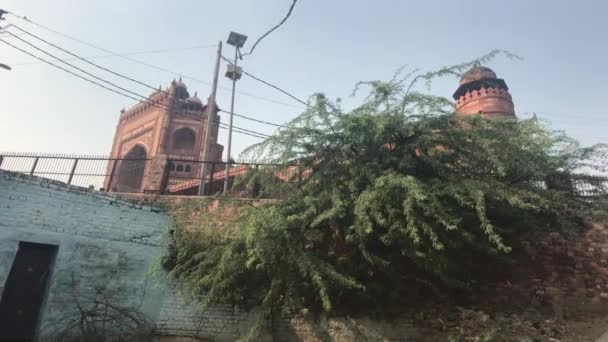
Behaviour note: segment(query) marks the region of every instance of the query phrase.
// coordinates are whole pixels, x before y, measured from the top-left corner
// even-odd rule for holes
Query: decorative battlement
[[[497,78],[496,73],[489,68],[476,64],[469,70],[463,74],[458,88],[453,95],[456,112],[461,115],[481,115],[488,118],[495,117],[515,117],[514,105],[512,99],[509,89],[503,79]]]
[[[468,102],[478,100],[482,98],[493,97],[497,97],[504,98],[512,102],[512,97],[510,93],[506,90],[499,88],[482,88],[479,90],[475,90],[467,92],[456,101],[456,106],[457,108],[463,105]]]
[[[176,95],[172,93],[170,87],[163,90],[159,89],[153,93],[145,100],[143,100],[126,110],[121,111],[120,121],[123,122],[139,116],[140,114],[145,113],[151,108],[166,109],[170,106],[176,107],[176,111],[187,113],[187,114],[205,117],[204,111],[205,107],[200,100],[196,96],[186,99],[177,97]],[[171,103],[168,99],[174,96],[178,101]]]
[[[167,99],[169,98],[168,89],[164,91],[158,90],[152,94],[145,100],[143,100],[131,107],[126,110],[122,109],[120,117],[120,121],[125,121],[133,118],[137,116],[142,113],[147,112],[151,108],[161,108],[167,105]]]

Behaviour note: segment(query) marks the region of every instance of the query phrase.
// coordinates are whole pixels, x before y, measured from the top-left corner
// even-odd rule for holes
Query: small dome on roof
[[[175,82],[175,86],[181,88],[187,89],[187,87],[185,83],[183,82],[181,76],[177,82]]]
[[[195,92],[194,96],[190,97],[186,100],[187,102],[194,103],[202,105],[203,104],[201,99],[197,97],[197,92]]]
[[[497,77],[496,73],[492,69],[476,64],[470,69],[461,76],[460,83],[461,85],[467,83],[478,80],[483,79],[496,79]]]

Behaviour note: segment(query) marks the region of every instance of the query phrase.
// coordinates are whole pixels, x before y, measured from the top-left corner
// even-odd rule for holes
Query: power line
[[[51,46],[91,65],[102,70],[117,76],[149,88],[153,90],[163,92],[169,96],[173,96],[173,94],[140,81],[128,76],[124,75],[92,62],[65,49],[33,34],[13,24],[13,26],[24,33],[33,37]],[[22,41],[40,51],[72,67],[80,71],[105,83],[108,83],[122,90],[144,98],[144,96],[135,93],[93,75],[73,65],[68,63],[63,60],[40,49],[34,45],[18,37],[15,38]],[[240,115],[238,116],[254,121],[262,122],[276,126],[280,126],[279,125]],[[6,31],[9,35],[17,36],[11,32]]]
[[[104,71],[108,72],[114,75],[141,85],[156,91],[157,90],[172,96],[173,94],[140,81],[126,75],[115,72],[112,70],[95,63],[91,62],[84,58],[71,52],[36,35],[15,25],[12,25],[17,29],[26,34],[53,47],[89,64]],[[40,49],[34,45],[21,38],[18,37],[10,31],[5,31],[9,34],[15,37],[19,40],[52,57],[88,75],[105,83],[108,83],[113,86],[124,91],[128,92],[137,96],[145,97],[139,94],[134,93],[129,90],[116,85],[87,72],[73,65],[68,63],[61,59]],[[237,115],[246,119],[280,127],[282,126],[275,124],[241,115]]]
[[[143,82],[137,80],[133,78],[113,71],[107,68],[95,63],[91,62],[86,59],[75,54],[57,45],[50,42],[14,25],[14,27],[27,34],[57,49],[66,53],[95,67],[119,77],[149,88],[153,90],[158,90],[169,95],[169,96],[173,96],[173,94]],[[23,38],[16,37],[17,39],[22,41],[40,51],[66,64],[71,66],[76,69],[88,75],[98,79],[106,83],[110,83],[93,75],[73,65],[68,63],[63,60],[44,51],[40,49],[34,45],[22,39]],[[122,90],[129,92],[129,90],[123,89],[113,84],[111,84]],[[12,32],[6,31],[11,35],[15,36]],[[138,96],[142,95],[136,94]]]
[[[65,34],[33,21],[25,16],[20,16],[8,11],[7,13],[15,17],[45,30],[90,47],[94,48],[98,50],[130,61],[147,67],[173,75],[180,75],[184,78],[206,85],[211,85],[211,83],[194,77],[185,75],[182,73],[177,72],[130,57],[124,54],[121,54],[77,38],[70,35]],[[266,98],[242,91],[236,91],[240,94],[261,100],[290,107],[302,109],[302,107],[287,103]],[[218,87],[221,89],[227,91],[231,91],[231,88],[223,87]]]
[[[262,83],[275,89],[295,100],[307,107],[308,107],[308,104],[285,90],[284,90],[279,87],[261,79],[243,70],[242,69],[242,73],[252,78],[257,81]],[[234,63],[224,56],[222,56],[222,59],[231,64],[233,64]]]
[[[91,73],[54,55],[21,38],[16,36],[12,33],[8,31],[5,31],[24,43],[45,54],[93,78],[116,88],[136,96],[146,99],[146,96],[137,93],[106,80]],[[151,88],[157,91],[157,88],[148,85],[144,83],[125,76],[120,76],[127,79]],[[75,55],[70,53],[63,49],[40,38],[33,36],[36,38],[48,44],[72,55],[78,57],[76,58],[82,59]],[[120,75],[102,67],[101,68],[114,74]],[[97,65],[90,62],[90,64]]]
[[[52,62],[46,60],[12,44],[0,38],[0,41],[34,58],[70,74],[92,84],[96,85],[109,91],[133,100],[140,102],[142,102],[142,100],[106,86],[102,84],[87,78],[72,71],[62,67]],[[171,110],[177,113],[185,116],[194,118],[203,122],[208,120],[185,112],[175,111],[168,107],[160,106],[152,102],[143,96],[136,93],[133,93],[137,96],[143,98],[143,101],[153,106],[158,108]],[[234,131],[238,133],[262,139],[268,138],[271,136],[265,134],[234,126],[233,127]],[[287,127],[255,119],[242,115],[234,113],[234,115],[246,118],[255,121],[282,127]],[[218,121],[214,121],[223,129],[228,129],[225,124]],[[603,140],[603,138],[597,137],[591,137],[593,138]],[[114,86],[115,86],[112,82],[107,82]],[[222,110],[220,112],[226,112]]]
[[[251,117],[235,113],[231,113],[235,116],[239,117],[252,121],[277,127],[283,128],[287,128],[288,126],[265,121],[257,119],[255,119]],[[227,114],[231,114],[230,112],[223,110],[221,110],[219,111]]]
[[[251,74],[243,70],[243,73],[248,76],[259,82],[260,82],[275,89],[288,96],[302,104],[307,107],[309,107],[307,103],[299,99],[293,95],[286,91],[278,87]]]
[[[143,102],[141,98],[137,98],[131,95],[126,94],[122,92],[104,85],[100,83],[87,78],[52,62],[48,61],[2,39],[0,41],[34,58],[79,78],[93,84],[112,92],[139,102]],[[270,136],[257,132],[233,126],[235,132],[263,139],[269,138]],[[127,90],[127,92],[132,93],[143,98],[143,101],[158,108],[172,110],[171,108],[160,106],[141,95],[131,92]],[[179,114],[197,119],[201,121],[206,121],[206,119],[184,112],[176,112]],[[223,123],[216,121],[221,129],[227,129]],[[112,84],[114,83],[104,81],[120,89],[125,89]]]
[[[284,24],[291,15],[296,4],[297,0],[293,0],[291,5],[286,15],[278,24],[273,27],[268,31],[261,36],[257,40],[253,45],[249,52],[240,56],[250,55],[252,54],[256,46],[266,37],[274,31]]]
[[[169,52],[178,51],[185,51],[203,49],[215,47],[215,45],[204,45],[198,46],[177,48],[173,48],[150,50],[145,50],[126,53],[121,53],[125,56],[137,55],[152,54]],[[102,58],[115,57],[122,54],[105,54],[103,55],[98,55],[83,57],[89,59],[97,59]],[[27,65],[42,64],[42,62],[36,62],[10,63],[12,67],[13,66],[20,66]],[[27,35],[24,33],[22,34],[15,34],[18,36]],[[74,60],[77,58],[69,58],[65,60]]]

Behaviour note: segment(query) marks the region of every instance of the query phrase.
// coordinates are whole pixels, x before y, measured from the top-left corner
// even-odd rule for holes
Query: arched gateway
[[[136,145],[120,160],[118,162],[118,170],[116,179],[116,183],[113,190],[120,192],[140,192],[142,187],[145,173],[147,158],[147,152],[142,146]]]

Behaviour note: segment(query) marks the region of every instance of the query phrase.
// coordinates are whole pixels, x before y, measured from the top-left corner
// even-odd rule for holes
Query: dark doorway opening
[[[40,311],[44,298],[53,261],[57,252],[57,246],[25,242],[20,242],[19,247],[14,260],[0,300],[0,341],[33,341],[36,333]]]
[[[185,127],[178,130],[173,133],[173,141],[172,146],[173,150],[172,152],[176,154],[186,154],[194,152],[194,150],[196,139],[196,135],[194,131],[189,128]]]
[[[147,160],[147,152],[143,147],[136,145],[125,155],[123,160],[120,161],[119,169],[115,191],[122,192],[128,192],[135,193],[140,192],[143,182]]]

